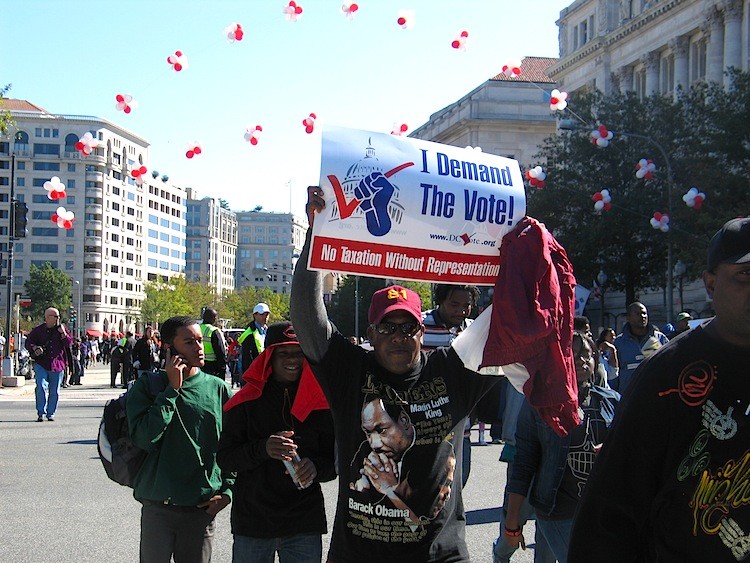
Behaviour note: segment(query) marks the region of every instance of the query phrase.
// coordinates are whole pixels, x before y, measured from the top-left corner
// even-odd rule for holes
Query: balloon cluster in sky
[[[601,213],[603,211],[608,211],[612,208],[611,202],[611,198],[610,193],[608,189],[604,189],[592,195],[592,199],[594,202],[594,208],[597,213]]]
[[[61,206],[57,208],[56,212],[51,215],[51,221],[57,224],[58,228],[69,230],[73,227],[75,219],[73,211],[69,211],[65,209],[65,207]]]
[[[669,215],[656,211],[650,221],[651,225],[655,230],[659,230],[665,233],[669,231],[670,227],[670,220]]]
[[[613,137],[613,132],[609,131],[605,125],[599,125],[596,130],[592,131],[590,135],[592,144],[598,147],[604,148],[608,146]]]
[[[691,187],[686,194],[684,194],[682,198],[686,205],[697,210],[700,210],[704,201],[706,198],[706,194],[700,191],[695,187]]]
[[[656,164],[650,159],[643,158],[639,160],[636,166],[636,178],[641,179],[649,180],[653,179],[653,174],[656,169]]]
[[[525,175],[531,186],[540,189],[545,188],[546,184],[545,180],[547,176],[542,167],[538,165],[526,171]]]
[[[47,192],[47,196],[50,200],[55,201],[62,199],[66,197],[66,187],[59,177],[55,176],[48,181],[44,182],[43,186]],[[57,208],[57,212],[51,215],[52,222],[56,223],[59,228],[67,229],[71,229],[75,220],[74,213],[61,206]]]
[[[134,180],[137,185],[143,185],[144,177],[147,171],[147,167],[143,165],[139,167],[131,170],[131,176]]]

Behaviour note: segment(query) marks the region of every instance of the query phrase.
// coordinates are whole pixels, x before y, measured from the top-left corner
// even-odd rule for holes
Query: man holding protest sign
[[[498,380],[469,371],[453,349],[443,347],[429,353],[421,350],[423,329],[420,296],[405,287],[391,286],[374,293],[369,309],[367,334],[374,350],[368,351],[351,343],[328,321],[322,297],[322,275],[307,268],[315,216],[326,207],[321,187],[309,187],[307,209],[310,230],[293,278],[291,312],[301,346],[326,395],[333,416],[341,470],[336,517],[328,560],[334,563],[355,560],[469,561],[465,538],[465,519],[461,495],[460,465],[455,468],[455,459],[460,459],[464,420],[485,392]],[[360,486],[352,486],[351,472],[344,471],[345,465],[364,478]],[[369,222],[379,222],[374,211],[363,209]],[[386,439],[391,433],[399,447],[389,447]],[[415,509],[418,504],[429,508]]]

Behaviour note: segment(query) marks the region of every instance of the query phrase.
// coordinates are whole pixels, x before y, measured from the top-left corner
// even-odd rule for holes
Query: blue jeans
[[[571,534],[573,523],[573,519],[559,520],[544,520],[537,518],[537,529],[541,530],[552,552],[559,563],[566,563]]]
[[[49,371],[36,363],[34,367],[35,372],[36,386],[35,390],[36,408],[38,416],[44,416],[51,417],[55,414],[58,402],[59,392],[62,376],[62,372],[57,372]],[[49,394],[49,400],[47,400],[47,391]]]
[[[322,556],[322,537],[318,534],[311,535],[299,535],[277,538],[257,538],[238,535],[234,535],[232,563],[243,563],[247,562],[260,563],[274,563],[274,553],[278,552],[280,563],[320,563]]]

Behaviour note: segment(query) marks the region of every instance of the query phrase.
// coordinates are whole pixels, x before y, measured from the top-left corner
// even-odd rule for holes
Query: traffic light
[[[27,217],[28,207],[26,203],[21,201],[15,201],[12,203],[14,218],[14,227],[13,236],[16,238],[22,238],[26,237],[26,230],[28,221]]]
[[[74,329],[77,325],[77,312],[75,308],[71,306],[69,309],[69,321],[71,325]]]

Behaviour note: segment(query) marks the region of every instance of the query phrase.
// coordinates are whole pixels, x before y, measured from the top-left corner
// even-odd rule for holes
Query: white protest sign
[[[525,195],[522,176],[517,161],[473,150],[375,132],[329,127],[323,131],[320,184],[327,207],[315,220],[308,268],[313,269],[387,278],[486,285],[494,285],[499,270],[499,250],[501,238],[525,216]]]

